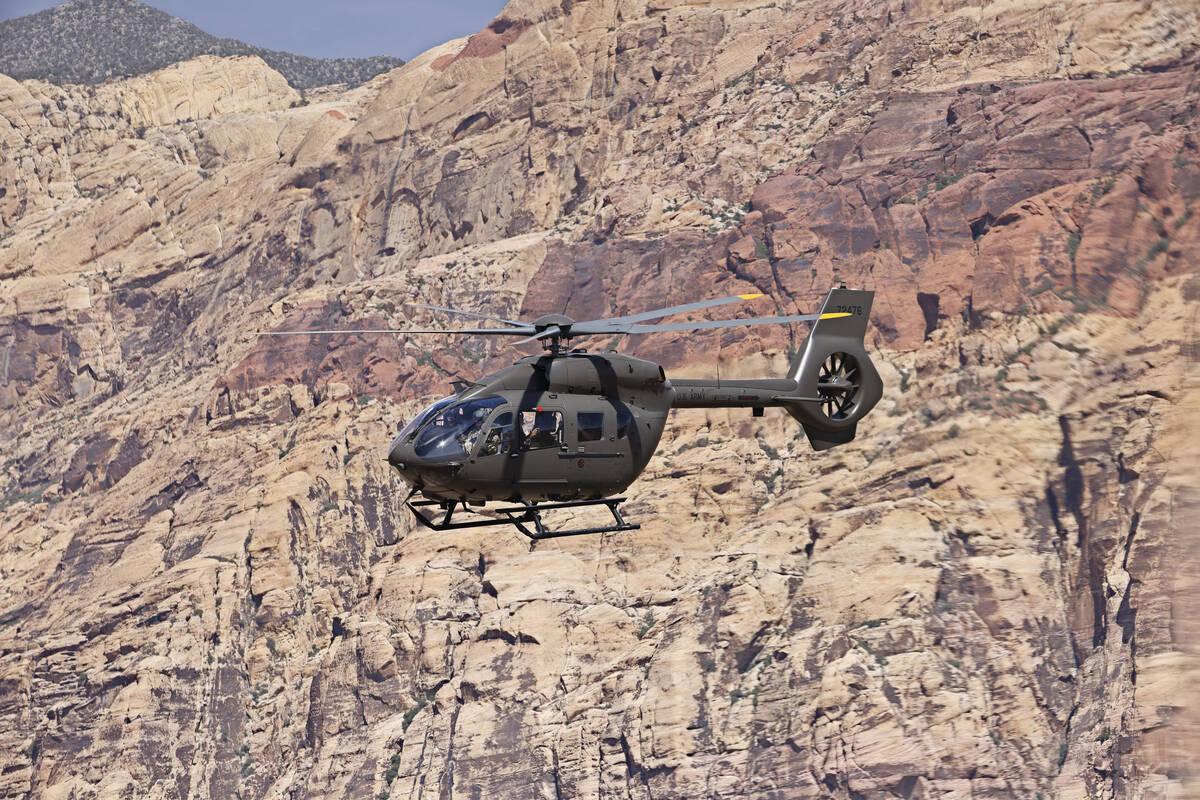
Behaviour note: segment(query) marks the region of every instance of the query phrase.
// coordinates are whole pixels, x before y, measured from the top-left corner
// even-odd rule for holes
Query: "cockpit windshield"
[[[393,440],[389,448],[389,452],[398,444],[411,438],[419,427],[440,411],[457,399],[457,395],[451,395],[435,402],[413,417],[401,430]]]
[[[483,424],[494,409],[505,402],[502,397],[491,396],[455,403],[451,397],[432,406],[417,419],[420,424],[414,443],[415,454],[419,457],[429,459],[463,457],[472,451]]]
[[[409,439],[418,427],[456,400],[456,396],[452,395],[437,401],[424,409],[411,420],[400,432],[396,441],[403,441]]]

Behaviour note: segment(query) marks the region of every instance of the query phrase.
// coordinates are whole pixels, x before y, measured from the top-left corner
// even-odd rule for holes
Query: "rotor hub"
[[[572,325],[576,322],[567,316],[559,314],[548,314],[540,317],[532,322],[532,326],[538,334],[544,348],[554,354],[558,354],[564,351],[563,342],[572,339]]]
[[[564,315],[558,314],[548,314],[540,317],[532,322],[533,327],[539,331],[544,330],[552,326],[557,326],[565,331],[569,330],[574,320]]]

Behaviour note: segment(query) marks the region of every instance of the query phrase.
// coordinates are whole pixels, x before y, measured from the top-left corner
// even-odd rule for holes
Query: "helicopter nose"
[[[461,462],[431,462],[417,455],[410,443],[395,443],[388,454],[387,461],[398,470],[402,479],[409,483],[424,486],[443,486],[454,477],[462,466]]]
[[[412,446],[403,442],[398,441],[393,443],[386,460],[394,467],[403,472],[409,469],[412,464],[417,460],[414,452]]]

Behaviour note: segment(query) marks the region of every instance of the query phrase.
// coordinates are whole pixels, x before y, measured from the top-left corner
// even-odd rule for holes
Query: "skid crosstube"
[[[487,518],[478,520],[454,521],[453,514],[461,504],[468,513],[470,509],[458,501],[412,500],[411,493],[405,503],[421,525],[436,531],[458,530],[471,528],[510,525],[532,540],[539,540],[579,535],[634,530],[640,528],[640,524],[628,523],[622,517],[617,506],[628,498],[620,497],[546,503],[540,504],[522,500],[522,505],[495,509],[504,518]],[[545,525],[541,515],[543,511],[570,508],[577,508],[601,505],[606,506],[615,519],[612,525],[556,531],[549,530]],[[428,518],[420,509],[433,506],[439,507],[443,513],[440,520]]]

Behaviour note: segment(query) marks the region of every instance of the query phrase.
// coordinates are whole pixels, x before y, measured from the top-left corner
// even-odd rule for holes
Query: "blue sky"
[[[254,45],[316,57],[391,55],[409,59],[437,44],[478,31],[500,12],[506,0],[444,0],[432,3],[427,0],[253,0],[151,0],[147,4],[190,22],[214,36],[236,38]],[[23,16],[60,4],[57,0],[0,0],[0,20]]]

